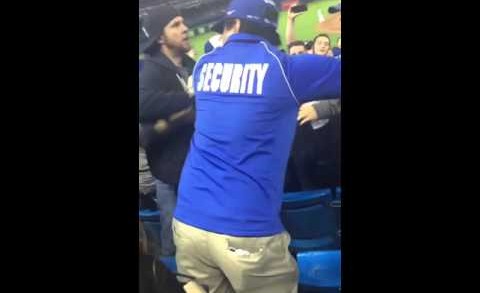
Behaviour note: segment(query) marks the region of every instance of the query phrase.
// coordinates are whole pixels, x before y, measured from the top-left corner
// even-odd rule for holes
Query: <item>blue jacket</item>
[[[260,37],[242,33],[231,36],[225,45],[203,56],[196,65],[193,73],[196,98],[196,115],[195,130],[189,153],[182,172],[175,218],[184,223],[212,232],[237,236],[265,236],[277,234],[284,230],[279,215],[286,167],[297,123],[298,108],[301,103],[312,100],[339,98],[341,93],[341,69],[339,60],[329,57],[310,55],[287,56]]]
[[[335,47],[333,49],[332,48],[333,56],[337,58],[341,58],[341,49],[337,47]]]

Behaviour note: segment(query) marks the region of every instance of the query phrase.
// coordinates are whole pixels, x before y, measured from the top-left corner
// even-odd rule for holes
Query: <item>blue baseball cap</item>
[[[225,20],[238,18],[239,19],[247,20],[251,22],[267,28],[271,28],[276,29],[278,21],[278,11],[275,2],[272,0],[232,0],[229,5],[225,15],[224,15],[222,19],[213,26],[211,29],[221,34],[223,31]]]

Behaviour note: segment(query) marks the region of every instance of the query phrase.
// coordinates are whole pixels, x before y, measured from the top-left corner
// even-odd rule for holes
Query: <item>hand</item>
[[[163,119],[161,119],[157,121],[154,126],[154,130],[158,133],[163,133],[167,130],[169,126],[167,121]]]
[[[292,12],[290,8],[287,13],[287,19],[291,21],[292,21],[298,16],[306,12],[307,11],[304,11],[296,13]]]
[[[307,103],[302,105],[301,106],[298,113],[297,120],[297,122],[298,120],[300,125],[302,125],[308,122],[318,120],[318,116],[316,111],[312,104],[311,103]]]

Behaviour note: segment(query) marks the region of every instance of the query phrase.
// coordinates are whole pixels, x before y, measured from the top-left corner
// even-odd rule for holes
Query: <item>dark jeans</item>
[[[177,198],[175,190],[175,187],[164,183],[160,180],[156,180],[156,192],[157,204],[160,214],[160,221],[161,229],[160,233],[161,245],[161,255],[166,256],[175,255],[175,247],[173,242],[172,221],[173,213],[175,209],[176,205]]]

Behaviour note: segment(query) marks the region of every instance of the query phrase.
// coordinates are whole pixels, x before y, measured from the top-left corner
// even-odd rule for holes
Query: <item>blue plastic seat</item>
[[[139,210],[139,217],[141,221],[148,222],[159,222],[160,218],[160,212],[157,210],[152,210],[147,209],[143,210]]]
[[[336,187],[335,192],[335,198],[339,200],[341,200],[341,189],[342,191],[341,187]]]
[[[311,205],[321,204],[326,205],[329,201],[333,199],[333,197],[331,189],[321,189],[317,190],[299,192],[285,193],[282,200],[282,209],[294,209],[304,207],[313,206]]]
[[[290,234],[293,239],[308,239],[321,238],[330,235],[335,235],[337,230],[337,218],[338,210],[329,206],[325,206],[321,204],[317,204],[312,206],[295,209],[285,209],[281,211],[281,219],[286,229]]]
[[[329,235],[327,236],[318,238],[310,239],[292,239],[289,248],[292,254],[296,255],[301,252],[315,251],[320,250],[330,250],[339,248],[340,246],[339,238],[337,236]]]
[[[170,256],[168,257],[160,257],[160,260],[168,269],[170,271],[173,273],[177,273],[177,268],[175,256]]]
[[[341,284],[341,250],[330,250],[328,251],[317,251],[298,253],[297,256],[297,262],[300,274],[299,280],[299,284],[305,286],[312,288],[340,288]]]
[[[322,189],[313,191],[290,193],[284,195],[281,213],[281,218],[286,230],[290,233],[292,240],[290,244],[290,251],[294,254],[301,252],[316,250],[328,250],[340,248],[340,241],[338,232],[339,228],[339,223],[340,209],[333,204],[338,201],[333,196],[332,189]]]

